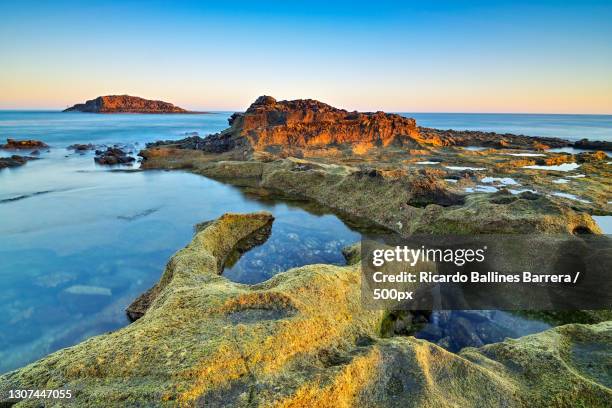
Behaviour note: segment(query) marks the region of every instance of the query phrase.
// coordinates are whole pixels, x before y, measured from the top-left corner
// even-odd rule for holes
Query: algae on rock
[[[483,407],[592,406],[607,406],[612,397],[609,366],[612,343],[612,321],[591,325],[571,324],[534,335],[477,348],[467,348],[456,355],[426,341],[408,337],[380,338],[379,333],[385,312],[363,309],[360,299],[360,265],[311,265],[289,270],[259,284],[249,286],[232,282],[220,275],[224,260],[238,243],[271,222],[270,213],[226,214],[197,233],[191,243],[172,257],[157,287],[155,296],[141,318],[123,329],[91,338],[78,345],[61,350],[23,368],[0,376],[0,394],[6,403],[7,389],[72,389],[75,396],[71,401],[53,400],[54,406],[210,406],[349,407],[353,406],[414,407],[467,406]],[[38,401],[20,401],[17,406],[39,406]]]

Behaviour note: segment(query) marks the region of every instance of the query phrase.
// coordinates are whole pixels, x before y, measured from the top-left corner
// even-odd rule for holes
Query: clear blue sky
[[[190,109],[243,110],[257,95],[268,94],[280,99],[315,98],[346,109],[404,111],[612,113],[612,1],[539,1],[333,2],[303,1],[265,2],[132,2],[128,1],[80,2],[37,2],[0,0],[0,108],[59,108],[104,94],[125,93],[170,101]]]

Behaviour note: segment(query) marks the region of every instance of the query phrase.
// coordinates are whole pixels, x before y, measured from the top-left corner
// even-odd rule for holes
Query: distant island
[[[174,113],[184,114],[191,113],[203,113],[189,111],[167,102],[155,100],[148,100],[140,97],[125,95],[109,95],[105,96],[100,96],[92,100],[88,100],[84,103],[76,104],[62,112],[77,112],[100,113]]]

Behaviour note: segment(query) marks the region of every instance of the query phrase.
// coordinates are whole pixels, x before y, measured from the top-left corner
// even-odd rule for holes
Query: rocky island
[[[412,319],[404,319],[400,331],[397,316],[387,311],[365,309],[360,300],[361,268],[356,247],[346,248],[347,265],[308,265],[286,271],[256,285],[237,284],[222,276],[225,262],[236,248],[246,249],[269,234],[273,218],[270,213],[226,214],[199,227],[191,242],[172,257],[158,283],[127,308],[134,324],[59,351],[21,369],[0,376],[0,396],[10,389],[62,388],[76,390],[74,400],[56,403],[84,406],[318,406],[437,407],[441,406],[518,407],[577,406],[606,407],[612,398],[608,359],[612,343],[612,313],[608,311],[578,311],[549,330],[533,335],[450,352],[439,344],[408,335]],[[243,113],[232,114],[227,130],[207,137],[191,136],[181,140],[154,142],[141,152],[144,169],[181,169],[258,191],[264,190],[312,201],[351,217],[362,218],[403,235],[415,233],[527,233],[602,234],[591,214],[610,214],[610,163],[606,153],[553,153],[549,149],[570,143],[559,139],[420,128],[414,120],[393,114],[348,112],[314,100],[279,101],[263,95]]]
[[[191,112],[167,102],[155,100],[149,100],[135,96],[123,95],[108,95],[106,96],[100,96],[94,99],[86,101],[85,103],[77,104],[64,110],[64,112],[112,113],[149,113],[154,114],[171,113],[186,114]]]

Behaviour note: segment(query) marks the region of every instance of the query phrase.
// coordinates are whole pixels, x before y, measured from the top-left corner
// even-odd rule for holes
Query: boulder
[[[67,149],[72,150],[76,152],[84,152],[90,150],[94,150],[96,149],[96,145],[90,143],[88,144],[73,144],[67,147]]]
[[[132,164],[136,159],[128,154],[120,148],[113,147],[109,147],[105,150],[95,150],[96,157],[94,159],[95,162],[102,165]]]

